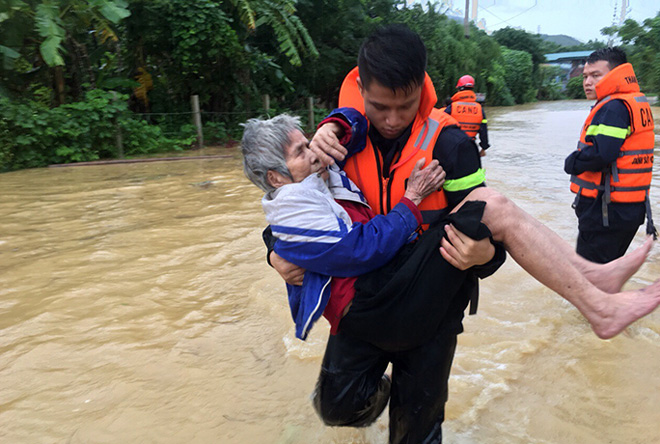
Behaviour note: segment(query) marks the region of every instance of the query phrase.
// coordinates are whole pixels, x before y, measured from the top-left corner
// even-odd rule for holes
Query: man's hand
[[[334,122],[328,122],[319,128],[310,142],[309,147],[318,157],[325,166],[329,166],[336,161],[333,159],[343,160],[348,152],[345,147],[339,143],[339,139],[343,134],[343,128],[338,124]]]
[[[488,238],[480,240],[474,240],[456,229],[451,224],[444,227],[448,238],[443,238],[441,242],[440,252],[443,258],[453,266],[460,270],[466,270],[473,266],[486,264],[492,259],[495,253],[495,248]]]
[[[297,286],[301,286],[303,282],[303,277],[306,270],[289,262],[281,257],[273,251],[270,254],[270,262],[273,267],[288,284]]]

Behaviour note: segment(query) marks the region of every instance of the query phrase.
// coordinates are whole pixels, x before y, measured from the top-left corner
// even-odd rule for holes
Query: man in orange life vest
[[[328,165],[337,159],[353,182],[361,189],[374,213],[388,214],[405,191],[405,180],[414,164],[421,159],[437,159],[447,174],[443,188],[427,197],[420,207],[424,226],[440,221],[474,189],[485,185],[478,147],[457,125],[457,121],[441,110],[434,108],[437,98],[432,82],[426,72],[426,48],[418,35],[402,25],[391,25],[374,32],[363,44],[358,55],[358,66],[346,76],[339,95],[339,107],[356,109],[368,117],[369,126],[366,146],[343,162],[347,151],[335,141],[337,152],[317,151],[318,156]],[[449,225],[447,231],[451,244],[440,250],[445,260],[461,270],[470,269],[468,278],[455,295],[437,330],[419,343],[407,346],[403,338],[396,350],[385,350],[341,332],[329,338],[314,399],[315,407],[326,424],[359,427],[374,421],[389,401],[390,443],[442,442],[441,428],[448,391],[448,381],[458,334],[463,331],[462,321],[465,309],[471,301],[471,313],[476,307],[478,280],[493,273],[502,265],[505,255],[503,249],[486,238],[476,242]],[[292,285],[305,271],[285,265],[274,252],[269,254],[271,265]],[[392,380],[380,379],[388,362],[393,364]],[[415,331],[415,324],[398,329],[402,337]],[[388,305],[374,307],[374,319],[378,319],[379,309],[385,315]],[[339,108],[335,117],[353,124]],[[361,375],[372,375],[367,385]],[[442,276],[438,276],[438,285],[442,285]],[[315,149],[314,139],[309,147]]]
[[[469,75],[464,75],[458,81],[456,87],[458,91],[451,98],[451,103],[445,108],[445,112],[455,118],[459,123],[460,128],[470,137],[474,140],[479,133],[479,144],[481,148],[480,155],[485,157],[486,151],[489,147],[487,125],[487,120],[482,107],[477,101],[476,95],[473,90],[475,82],[474,78]]]
[[[577,253],[593,262],[604,263],[624,255],[646,214],[647,222],[646,233],[655,235],[655,229],[652,221],[649,194],[653,162],[653,152],[655,140],[653,119],[647,99],[641,92],[631,64],[627,63],[626,54],[618,47],[597,50],[588,57],[583,72],[583,87],[587,98],[597,100],[583,126],[577,149],[566,158],[564,170],[571,175],[570,190],[577,194],[573,204],[578,220]]]

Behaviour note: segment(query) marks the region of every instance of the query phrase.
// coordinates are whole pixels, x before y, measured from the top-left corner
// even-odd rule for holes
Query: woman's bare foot
[[[599,289],[608,293],[615,293],[620,292],[623,286],[634,274],[641,266],[645,261],[653,245],[653,236],[648,236],[643,245],[626,255],[605,264],[594,264],[593,269],[589,270],[584,273],[585,277]]]
[[[660,304],[660,279],[649,286],[639,290],[631,291],[608,295],[603,302],[603,306],[587,318],[597,336],[602,339],[608,339],[614,337],[635,321],[655,310]]]

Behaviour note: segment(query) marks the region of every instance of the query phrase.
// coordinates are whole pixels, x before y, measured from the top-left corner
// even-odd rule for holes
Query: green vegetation
[[[646,92],[660,93],[660,12],[653,18],[647,19],[641,24],[631,19],[626,20],[622,26],[612,29],[624,44],[629,60],[633,65],[641,87]]]
[[[581,75],[577,77],[574,77],[567,82],[565,93],[568,99],[585,99],[585,94],[583,88],[582,79]]]
[[[563,82],[561,79],[566,78],[563,70],[560,66],[554,65],[540,65],[540,73],[541,83],[536,97],[540,100],[558,100],[566,98],[563,91]]]
[[[0,98],[0,165],[9,166],[13,169],[37,167],[50,164],[86,161],[117,157],[116,135],[120,132],[123,142],[123,149],[127,155],[142,155],[159,151],[175,150],[179,146],[190,144],[193,140],[174,140],[166,138],[162,135],[160,127],[151,125],[135,117],[128,109],[127,96],[119,95],[115,98],[113,93],[96,89],[90,91],[85,95],[85,100],[51,108],[35,102],[13,104],[6,98]]]
[[[561,46],[521,30],[506,28],[489,35],[471,25],[469,39],[465,38],[462,24],[447,18],[439,2],[423,7],[396,0],[135,0],[0,0],[0,171],[119,156],[116,140],[120,130],[125,157],[189,148],[195,139],[190,113],[190,95],[199,95],[206,141],[212,143],[240,137],[239,123],[264,112],[262,96],[270,95],[270,115],[285,111],[300,114],[305,121],[307,97],[315,97],[314,117],[317,121],[334,105],[343,76],[355,65],[359,44],[375,27],[388,23],[405,23],[421,35],[429,52],[428,71],[434,81],[440,102],[453,94],[456,80],[468,72],[476,78],[476,90],[487,94],[487,105],[509,105],[537,100],[554,100],[572,96],[572,83],[565,94],[556,68],[543,65],[543,53],[595,48],[605,43],[591,41],[582,48]],[[641,24],[628,20],[622,27],[606,29],[607,35],[620,37],[626,46],[644,89],[660,91],[660,15]]]

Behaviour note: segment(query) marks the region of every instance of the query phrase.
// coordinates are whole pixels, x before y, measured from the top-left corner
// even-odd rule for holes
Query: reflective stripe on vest
[[[591,125],[587,128],[586,135],[591,136],[603,135],[607,136],[621,139],[625,139],[631,132],[631,128],[629,127],[625,129],[623,128],[611,126],[603,124],[597,125]]]
[[[417,139],[414,145],[418,145],[419,149],[426,150],[429,146],[432,139],[440,124],[437,120],[429,118],[424,122],[424,126]],[[420,140],[424,135],[426,136],[420,145]]]

